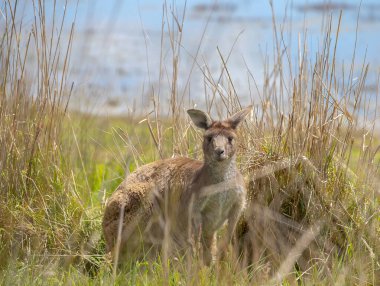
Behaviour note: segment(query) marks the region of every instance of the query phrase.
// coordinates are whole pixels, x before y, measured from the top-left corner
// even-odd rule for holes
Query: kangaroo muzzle
[[[224,160],[228,158],[228,155],[226,151],[226,144],[228,144],[228,139],[224,136],[216,136],[213,140],[214,157],[219,161],[220,161]]]

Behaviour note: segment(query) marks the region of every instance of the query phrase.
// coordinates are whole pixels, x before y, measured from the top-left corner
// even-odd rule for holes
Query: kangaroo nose
[[[224,153],[224,149],[222,148],[216,148],[215,151],[217,155],[222,155]]]

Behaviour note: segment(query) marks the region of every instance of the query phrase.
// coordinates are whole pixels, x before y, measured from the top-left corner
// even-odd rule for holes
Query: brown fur
[[[193,242],[200,242],[205,263],[209,264],[212,259],[212,247],[216,231],[221,228],[224,222],[228,221],[227,240],[229,241],[245,204],[245,189],[242,177],[236,166],[236,128],[251,109],[247,108],[224,121],[212,121],[204,112],[197,110],[189,110],[188,112],[196,126],[205,129],[203,146],[204,162],[182,157],[157,161],[143,166],[127,177],[112,195],[107,203],[103,220],[103,231],[108,251],[115,251],[115,244],[117,240],[120,214],[124,210],[122,226],[120,249],[123,253],[127,248],[130,253],[139,252],[141,247],[161,247],[164,240],[169,241],[174,250],[184,250],[189,249]]]

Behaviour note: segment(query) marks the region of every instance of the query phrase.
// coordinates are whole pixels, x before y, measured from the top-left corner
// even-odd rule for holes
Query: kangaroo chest
[[[215,230],[219,229],[228,218],[232,209],[238,205],[243,205],[245,200],[245,191],[243,187],[237,184],[235,180],[228,182],[224,182],[202,188],[199,195],[194,204],[195,217],[198,217],[198,222],[208,229]]]

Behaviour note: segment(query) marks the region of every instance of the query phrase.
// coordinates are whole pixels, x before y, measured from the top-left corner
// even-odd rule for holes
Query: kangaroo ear
[[[226,120],[231,126],[234,129],[236,129],[238,126],[244,119],[252,109],[252,105],[249,106],[236,113],[227,119]]]
[[[209,116],[209,115],[202,111],[195,109],[188,109],[187,112],[195,125],[200,128],[207,130],[211,125],[212,124],[212,120]]]

